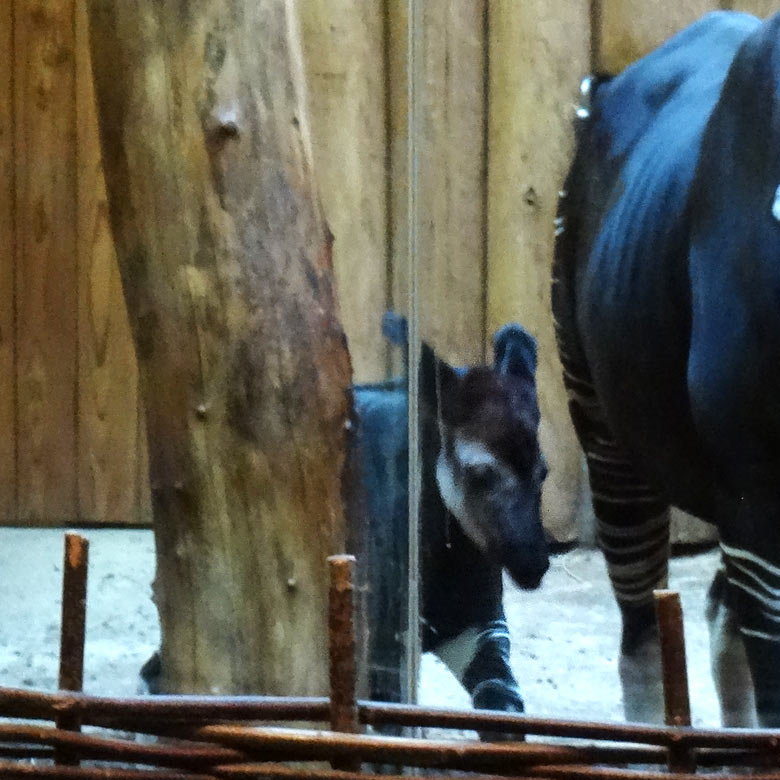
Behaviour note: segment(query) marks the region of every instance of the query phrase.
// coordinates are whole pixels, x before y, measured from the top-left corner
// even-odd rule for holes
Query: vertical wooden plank
[[[79,443],[78,484],[81,519],[101,523],[122,524],[150,522],[149,490],[138,489],[139,460],[143,458],[145,436],[138,423],[138,374],[135,355],[110,226],[100,151],[94,92],[89,55],[86,1],[77,0],[75,25],[76,73],[77,166],[78,186],[77,215],[77,252],[79,287],[78,310],[79,356],[78,437]]]
[[[390,172],[390,182],[388,196],[388,223],[390,247],[389,272],[390,276],[389,291],[390,304],[395,311],[406,314],[409,288],[408,267],[408,191],[409,181],[407,153],[408,135],[407,121],[408,117],[407,6],[406,0],[387,0],[386,34],[387,38],[387,113],[388,153],[387,162]],[[393,364],[399,366],[397,356],[393,355]]]
[[[74,0],[17,0],[15,7],[15,107],[17,246],[16,294],[17,298],[18,486],[18,514],[23,521],[52,524],[73,518],[78,515],[76,481],[77,444],[76,419],[77,367],[76,172],[75,133]]]
[[[597,68],[600,72],[617,73],[635,60],[648,53],[668,38],[707,12],[719,8],[721,4],[715,0],[678,0],[674,2],[652,3],[641,0],[599,0],[601,8],[601,27],[598,42]]]
[[[419,140],[419,205],[424,216],[419,228],[419,276],[421,332],[443,357],[454,363],[480,362],[484,356],[485,184],[485,146],[486,0],[435,0],[424,3],[421,53],[423,80],[421,84],[422,136]]]
[[[489,97],[488,224],[488,269],[487,312],[489,333],[510,319],[523,323],[537,337],[539,348],[537,378],[542,416],[541,443],[551,470],[542,496],[545,527],[559,540],[574,538],[581,472],[580,451],[570,422],[550,312],[550,273],[558,193],[567,169],[572,145],[572,122],[579,78],[588,70],[590,28],[587,4],[574,0],[500,0],[490,4],[489,33],[490,57]]]
[[[727,7],[733,10],[747,12],[763,18],[767,18],[772,15],[780,11],[780,0],[727,0]]]
[[[362,382],[385,378],[387,347],[381,333],[381,315],[387,301],[388,247],[386,201],[387,190],[385,113],[384,4],[379,0],[310,0],[300,6],[315,168],[320,193],[329,227],[334,236],[334,264],[342,323],[347,335],[355,379]]]
[[[9,521],[15,518],[16,467],[15,350],[15,297],[14,293],[15,257],[14,195],[15,185],[14,152],[13,76],[14,38],[13,32],[14,2],[7,0],[0,7],[0,429],[4,432],[0,439],[0,521]]]
[[[421,333],[446,358],[454,363],[477,362],[484,358],[485,315],[484,311],[485,233],[485,154],[486,0],[434,0],[423,4],[419,94],[422,132],[419,140],[419,205],[423,218],[418,238]],[[405,311],[408,291],[407,246],[407,112],[406,9],[404,3],[397,0],[389,4],[391,166],[392,170],[392,236],[393,306],[398,311]]]

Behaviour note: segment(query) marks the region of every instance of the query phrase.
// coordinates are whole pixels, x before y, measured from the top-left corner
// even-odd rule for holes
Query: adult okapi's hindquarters
[[[717,516],[725,565],[725,597],[737,617],[755,686],[755,698],[760,725],[780,727],[780,90],[780,14],[756,27],[737,52],[703,137],[700,161],[692,189],[690,271],[693,313],[688,381],[692,410],[700,435],[720,474]]]
[[[728,608],[736,611],[750,662],[762,723],[779,722],[780,635],[767,629],[780,626],[780,560],[778,503],[760,492],[742,456],[757,444],[752,439],[736,461],[732,454],[746,430],[755,432],[775,459],[780,455],[780,414],[766,403],[767,388],[774,388],[779,349],[774,352],[779,297],[767,308],[776,319],[756,318],[756,307],[778,290],[775,276],[754,284],[762,251],[769,247],[777,270],[776,236],[764,244],[754,214],[767,225],[778,182],[757,188],[732,166],[751,165],[780,180],[776,120],[779,93],[768,76],[777,70],[778,23],[770,21],[761,33],[759,20],[741,13],[710,14],[613,79],[599,86],[579,121],[576,155],[560,207],[553,286],[553,305],[572,418],[587,458],[599,536],[622,617],[621,669],[626,713],[630,719],[659,720],[662,714],[652,589],[666,582],[669,502],[720,525],[728,571]],[[744,96],[763,90],[763,105],[774,120],[750,111]],[[762,343],[771,346],[759,369],[742,365]],[[745,56],[764,64],[763,73],[739,76]],[[716,144],[708,142],[720,114],[731,122]],[[761,372],[764,394],[751,392],[750,376]],[[697,327],[703,313],[721,327]],[[728,620],[721,622],[730,641],[737,639]],[[715,207],[708,207],[720,192],[723,200]],[[697,255],[709,238],[712,246]],[[743,249],[729,260],[735,245]],[[704,304],[702,289],[712,296]]]

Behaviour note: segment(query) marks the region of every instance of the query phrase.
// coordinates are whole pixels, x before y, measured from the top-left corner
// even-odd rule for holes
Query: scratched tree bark
[[[327,555],[344,549],[345,529],[341,482],[348,431],[350,362],[334,296],[330,238],[313,183],[301,55],[294,0],[89,0],[91,49],[111,218],[138,358],[147,417],[157,561],[155,593],[161,621],[163,690],[311,694],[327,692]]]

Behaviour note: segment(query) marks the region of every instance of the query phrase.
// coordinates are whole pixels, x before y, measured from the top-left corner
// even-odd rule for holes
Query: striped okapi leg
[[[579,338],[577,310],[577,258],[581,243],[581,217],[592,167],[587,151],[588,109],[585,105],[577,121],[578,150],[559,202],[551,295],[557,345],[563,367],[564,381],[569,397],[569,408],[578,438],[587,458],[599,542],[604,552],[609,575],[621,613],[623,626],[619,667],[626,719],[634,721],[661,722],[663,715],[659,641],[652,596],[653,589],[666,586],[667,577],[669,534],[668,505],[648,485],[612,434],[596,394],[586,356]]]
[[[524,705],[516,679],[509,664],[510,644],[509,633],[505,617],[477,626],[471,626],[455,638],[443,642],[434,648],[434,652],[450,669],[470,695],[474,708],[513,712],[524,712]],[[486,731],[480,737],[492,741],[516,737]]]
[[[727,579],[725,564],[721,564],[716,573],[708,593],[706,615],[709,630],[711,666],[713,679],[718,696],[721,714],[721,724],[726,727],[756,727],[756,713],[752,681],[744,641],[741,633],[734,592]]]
[[[736,541],[727,537],[721,543],[728,587],[726,592],[733,604],[732,608],[738,618],[754,689],[755,703],[759,725],[763,727],[780,728],[780,549],[777,544],[778,529],[773,529],[760,539],[752,538]],[[724,670],[727,678],[736,673],[738,677],[733,683],[747,685],[746,675],[730,667]],[[766,514],[778,515],[777,510],[769,510]],[[739,524],[750,522],[744,515]],[[762,526],[751,524],[754,529]],[[744,536],[752,536],[749,531]]]
[[[664,709],[661,677],[660,648],[652,594],[654,589],[665,587],[667,582],[669,546],[669,514],[667,505],[639,474],[626,452],[614,439],[605,420],[587,372],[581,368],[574,374],[564,359],[564,381],[568,391],[570,410],[577,434],[587,459],[599,544],[605,556],[609,576],[622,616],[622,633],[619,668],[626,720],[642,722],[662,722]]]

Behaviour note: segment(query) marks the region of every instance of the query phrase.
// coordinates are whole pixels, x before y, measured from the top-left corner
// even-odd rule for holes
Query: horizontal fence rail
[[[780,777],[780,731],[631,725],[536,718],[518,714],[428,708],[360,701],[357,708],[360,727],[399,726],[501,732],[517,735],[518,741],[493,744],[461,739],[418,739],[273,726],[246,726],[234,721],[327,723],[330,716],[330,701],[325,698],[166,696],[111,698],[68,692],[49,693],[0,688],[0,718],[56,721],[66,712],[94,731],[82,733],[28,723],[0,723],[0,776],[21,776],[40,769],[40,776],[90,777],[91,768],[33,766],[9,760],[53,758],[55,749],[64,749],[81,760],[128,764],[222,777],[250,774],[263,777],[285,777],[286,767],[275,765],[281,761],[347,761],[476,773],[492,776],[634,778]],[[667,762],[667,749],[683,747],[693,753],[697,766],[754,768],[751,774],[671,773],[658,769]],[[340,779],[371,776],[370,772],[295,768],[296,777]],[[101,767],[101,778],[130,778],[123,767]],[[166,738],[158,744],[143,744],[133,741],[138,733]],[[525,736],[566,738],[570,742],[519,741]],[[96,728],[133,733],[130,739],[100,732]],[[154,773],[146,769],[143,777],[172,777],[176,775]],[[625,768],[638,764],[655,770]]]
[[[114,698],[62,691],[52,693],[0,687],[0,717],[36,720],[55,720],[61,712],[76,714],[84,725],[142,732],[145,728],[199,726],[220,721],[270,721],[279,722],[302,721],[326,724],[330,717],[330,703],[327,697],[310,697],[163,695]],[[360,724],[370,726],[399,726],[514,733],[520,738],[527,735],[646,744],[657,747],[685,746],[693,749],[752,750],[774,752],[780,763],[780,730],[764,729],[713,729],[552,719],[489,711],[433,708],[402,704],[358,701],[358,716]]]

